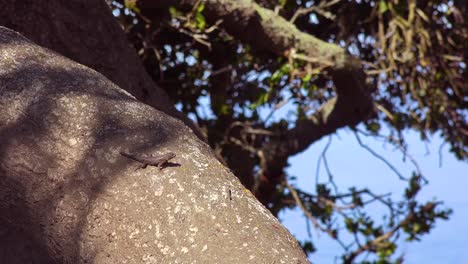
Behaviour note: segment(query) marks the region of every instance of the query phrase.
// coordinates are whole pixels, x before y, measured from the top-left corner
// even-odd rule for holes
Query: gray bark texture
[[[307,263],[306,257],[292,236],[214,156],[208,146],[197,138],[182,122],[140,102],[99,73],[37,45],[11,30],[0,26],[0,263]],[[154,154],[163,154],[170,151],[178,154],[164,170],[152,167],[135,170],[138,164],[120,155],[120,151]]]
[[[196,125],[183,114],[177,111],[164,90],[156,85],[146,71],[136,53],[127,40],[125,33],[116,21],[104,0],[49,0],[45,1],[25,0],[10,1],[6,0],[0,0],[0,25],[16,31],[43,47],[49,48],[68,58],[95,70],[102,74],[114,83],[134,96],[140,101],[179,119],[192,128],[199,138],[204,138]]]

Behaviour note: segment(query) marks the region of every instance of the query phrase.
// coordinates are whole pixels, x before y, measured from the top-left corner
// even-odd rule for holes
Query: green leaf
[[[174,18],[182,16],[182,13],[178,11],[175,7],[171,6],[169,9],[169,11],[172,17],[174,17]]]
[[[279,70],[275,71],[272,75],[269,80],[271,84],[273,84],[278,83],[281,78],[284,74]]]
[[[374,133],[378,133],[381,127],[379,123],[375,122],[373,122],[369,124],[368,127],[369,130]]]
[[[357,223],[352,220],[354,219],[348,218],[345,219],[345,224],[348,231],[352,233],[356,233],[358,229],[358,225]]]
[[[287,1],[288,0],[280,0],[278,1],[280,6],[284,7],[286,5]]]
[[[280,69],[280,71],[284,74],[289,74],[291,70],[291,65],[289,63],[285,63],[285,65],[284,63]]]
[[[331,215],[333,212],[333,207],[330,205],[326,205],[325,207],[325,211],[327,215]]]
[[[196,13],[195,16],[196,27],[201,30],[204,30],[206,26],[206,21],[204,16],[200,13]]]
[[[415,223],[413,226],[413,228],[412,228],[414,233],[419,233],[421,231],[421,227],[422,227],[419,223]]]
[[[229,112],[229,108],[227,104],[224,104],[220,107],[219,112],[221,115],[227,115]]]
[[[260,95],[257,101],[254,103],[250,105],[250,108],[254,110],[268,101],[270,93],[269,91]]]
[[[393,243],[385,241],[385,242],[381,243],[383,244],[381,248],[381,249],[378,250],[378,254],[380,258],[385,258],[390,256],[395,253],[396,245]],[[381,262],[384,263],[389,263],[387,262]]]
[[[302,82],[305,82],[303,83],[310,81],[310,80],[312,76],[311,72],[310,74],[309,72],[306,76],[302,77]]]
[[[303,241],[305,242],[300,242],[300,244],[303,249],[307,254],[315,252],[316,250],[315,246],[313,245],[311,241]]]
[[[387,4],[385,0],[380,0],[379,3],[379,13],[383,14],[384,13],[388,10],[388,8]]]
[[[197,13],[201,13],[204,9],[205,7],[204,3],[202,3],[197,7],[196,11]]]
[[[291,71],[291,67],[289,63],[285,63],[277,70],[273,73],[269,79],[270,84],[275,84],[279,82],[283,76],[288,75],[289,75],[290,71]]]
[[[126,8],[136,13],[140,13],[141,12],[140,10],[137,6],[136,1],[134,1],[126,0],[124,3]]]

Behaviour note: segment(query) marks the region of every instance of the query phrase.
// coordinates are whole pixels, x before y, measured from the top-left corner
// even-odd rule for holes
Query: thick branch
[[[293,49],[309,58],[313,58],[315,61],[330,64],[333,71],[344,71],[348,72],[359,71],[361,67],[360,63],[351,56],[348,55],[345,50],[337,45],[323,41],[309,34],[299,31],[294,25],[275,13],[271,10],[264,8],[251,0],[201,0],[205,5],[205,10],[207,19],[214,22],[222,19],[221,27],[238,39],[258,50],[262,50],[272,52],[279,56],[284,56],[286,51]],[[169,0],[161,1],[141,0],[141,4],[143,8],[166,8],[170,6],[196,5],[200,0]],[[354,86],[360,86],[362,85],[354,82],[364,83],[364,79],[360,78],[355,80],[348,80],[347,89],[355,89]]]
[[[373,111],[372,100],[370,94],[371,90],[366,84],[366,78],[359,60],[347,54],[345,50],[337,45],[325,42],[310,35],[299,31],[294,25],[272,11],[262,7],[251,0],[230,1],[222,0],[204,0],[206,16],[212,21],[222,20],[223,22],[220,26],[235,37],[250,45],[257,50],[267,51],[280,56],[286,56],[293,54],[300,54],[297,59],[312,60],[316,63],[326,65],[328,70],[331,74],[336,88],[337,97],[333,98],[327,102],[315,113],[307,119],[297,121],[296,126],[277,141],[273,141],[264,148],[262,165],[263,176],[258,179],[264,179],[262,184],[257,184],[258,190],[257,197],[270,196],[281,179],[283,169],[286,165],[287,157],[303,151],[314,142],[324,136],[334,132],[341,127],[354,126],[368,118]],[[171,5],[194,5],[200,0],[175,0],[159,1],[141,0],[142,8],[159,8]],[[265,184],[267,190],[261,190]],[[262,202],[267,203],[268,198]]]
[[[293,49],[307,57],[312,58],[319,63],[323,63],[329,66],[337,91],[338,97],[331,100],[323,105],[321,109],[308,120],[300,120],[296,126],[287,136],[289,148],[287,155],[294,154],[303,150],[316,140],[325,135],[335,132],[338,128],[346,126],[353,126],[366,119],[373,110],[371,104],[370,89],[366,85],[366,77],[362,70],[362,66],[358,59],[348,55],[344,49],[334,44],[328,43],[300,31],[292,24],[270,10],[263,8],[251,0],[232,1],[218,0],[203,0],[208,19],[215,21],[220,19],[224,22],[220,26],[239,39],[259,50],[266,50],[280,56],[284,56],[286,51]],[[143,8],[156,8],[167,7],[171,5],[195,5],[199,0],[179,0],[155,1],[141,0]],[[301,137],[307,131],[308,138]],[[293,147],[300,144],[300,148]]]
[[[361,86],[356,92],[344,89],[337,89],[338,95],[325,103],[311,116],[306,119],[299,119],[293,128],[289,130],[280,138],[273,140],[263,148],[262,172],[263,176],[259,179],[265,179],[258,184],[255,192],[257,196],[265,204],[269,203],[276,191],[276,186],[280,183],[283,176],[283,170],[287,165],[287,160],[289,156],[296,154],[304,150],[313,143],[323,137],[329,134],[334,133],[337,129],[348,126],[355,126],[370,117],[373,112],[370,95],[366,93],[365,86]],[[338,80],[343,88],[346,79],[354,80],[357,76],[345,71],[338,71],[335,76],[343,76]]]

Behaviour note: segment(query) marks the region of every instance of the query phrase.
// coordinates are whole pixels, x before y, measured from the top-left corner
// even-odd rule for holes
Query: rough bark
[[[165,92],[153,82],[145,70],[135,51],[129,44],[123,31],[116,21],[104,0],[71,0],[67,1],[55,0],[45,1],[23,0],[8,1],[0,0],[0,25],[17,31],[40,45],[51,49],[71,59],[89,67],[101,73],[113,82],[133,95],[139,100],[181,120],[193,129],[197,136],[203,137],[197,126],[184,115],[176,110]]]
[[[202,142],[181,122],[140,102],[97,72],[34,44],[13,31],[0,27],[0,229],[0,263],[307,263],[306,258],[295,240],[279,223],[239,182],[232,174],[215,159],[207,145]],[[121,150],[148,153],[176,152],[174,164],[162,170],[152,167],[136,170],[133,162],[118,154]]]

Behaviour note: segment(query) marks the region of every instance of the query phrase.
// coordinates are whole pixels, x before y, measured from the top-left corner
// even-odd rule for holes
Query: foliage
[[[408,179],[389,164],[408,186],[401,200],[395,201],[386,194],[376,194],[366,188],[338,189],[331,177],[329,182],[317,184],[315,193],[308,193],[289,184],[291,175],[286,175],[287,157],[277,161],[283,172],[282,182],[276,185],[276,194],[270,199],[262,199],[261,194],[255,192],[266,169],[262,163],[262,148],[266,144],[279,139],[285,130],[298,124],[298,120],[305,119],[336,94],[326,63],[318,63],[306,58],[300,51],[289,51],[279,57],[266,51],[257,50],[232,36],[223,29],[223,22],[210,18],[202,0],[193,6],[175,6],[165,9],[142,9],[133,1],[114,1],[112,5],[115,15],[124,28],[152,78],[166,91],[183,112],[193,117],[206,134],[211,146],[246,186],[275,214],[286,208],[299,206],[314,226],[338,241],[344,247],[343,262],[350,263],[363,252],[376,253],[375,263],[401,262],[401,258],[394,258],[397,237],[405,233],[408,240],[418,240],[424,234],[429,232],[437,219],[447,219],[451,211],[441,208],[441,201],[420,202],[416,200],[417,194],[427,183],[416,164],[414,174]],[[409,129],[419,132],[422,140],[427,140],[429,134],[440,133],[450,145],[455,156],[460,159],[467,159],[466,88],[467,67],[466,62],[468,27],[462,13],[468,9],[464,1],[430,0],[422,1],[408,0],[334,1],[282,0],[263,0],[256,3],[276,12],[302,31],[326,41],[339,44],[362,61],[370,87],[375,87],[372,96],[377,112],[360,126],[351,128],[362,147],[360,136],[371,136],[389,143],[401,150],[403,155],[408,156],[406,142],[402,132]],[[370,203],[380,203],[389,210],[383,221],[377,221],[365,212]],[[355,237],[354,243],[346,244],[339,239],[345,231]],[[310,240],[301,243],[306,251],[312,252],[316,249]],[[277,115],[282,106],[291,110],[289,115]],[[340,221],[346,230],[338,230]]]

